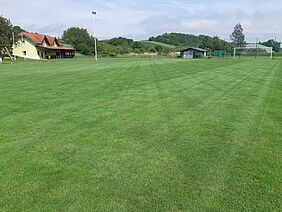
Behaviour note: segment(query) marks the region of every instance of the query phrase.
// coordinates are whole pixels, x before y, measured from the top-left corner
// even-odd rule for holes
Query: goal
[[[247,59],[267,58],[272,59],[273,57],[273,49],[272,47],[268,47],[260,44],[248,44],[244,47],[238,47],[234,48],[234,52],[233,57],[234,59],[238,58]]]

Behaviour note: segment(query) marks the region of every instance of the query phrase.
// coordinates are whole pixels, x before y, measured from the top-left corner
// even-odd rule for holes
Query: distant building
[[[207,50],[199,48],[195,48],[192,47],[185,49],[180,52],[180,56],[185,59],[190,59],[195,58],[206,57],[207,55]]]
[[[69,58],[73,58],[75,55],[75,49],[70,47],[65,47],[64,44],[60,43],[57,38],[46,35],[35,33],[23,32],[18,35],[18,39],[17,43],[13,46],[13,55],[19,57],[38,60],[43,59],[52,59]]]

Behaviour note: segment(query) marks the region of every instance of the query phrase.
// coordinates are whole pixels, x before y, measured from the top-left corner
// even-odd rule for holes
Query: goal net
[[[244,58],[248,59],[267,58],[272,59],[273,55],[273,51],[272,47],[268,47],[260,44],[248,44],[244,47],[238,47],[234,48],[234,51],[233,58],[240,58],[244,59]]]

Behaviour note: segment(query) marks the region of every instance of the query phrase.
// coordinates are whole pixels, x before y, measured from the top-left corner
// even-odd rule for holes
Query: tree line
[[[155,52],[160,54],[164,54],[168,53],[172,50],[159,45],[152,47],[145,46],[142,42],[131,39],[120,37],[114,38],[107,40],[98,40],[97,44],[97,48],[100,56],[112,56],[123,55],[131,53]],[[76,27],[72,27],[64,31],[62,38],[62,42],[70,44],[80,53],[86,55],[92,55],[94,52],[94,45],[95,47],[94,37],[88,33],[86,29]]]
[[[97,45],[98,51],[100,56],[115,56],[133,53],[139,53],[150,52],[157,53],[161,55],[166,55],[172,52],[178,51],[182,48],[191,47],[197,47],[209,50],[209,51],[224,50],[231,53],[235,46],[241,46],[245,45],[245,38],[241,24],[237,24],[234,28],[234,32],[230,36],[232,42],[228,42],[219,38],[220,37],[214,36],[200,35],[198,36],[190,34],[176,33],[167,33],[154,37],[150,37],[148,41],[153,41],[176,46],[175,48],[171,48],[161,45],[156,44],[152,46],[144,45],[144,42],[136,41],[135,40],[121,37],[107,40],[98,40]],[[94,37],[88,33],[86,29],[75,27],[64,30],[62,37],[59,40],[64,43],[72,45],[78,52],[84,55],[92,55],[94,52]],[[16,35],[25,30],[18,26],[13,26],[10,20],[0,15],[0,54],[3,58],[4,47],[8,48],[11,52],[13,40],[12,33]],[[280,47],[281,43],[272,39],[260,43],[269,47],[273,47],[274,51],[280,51]]]

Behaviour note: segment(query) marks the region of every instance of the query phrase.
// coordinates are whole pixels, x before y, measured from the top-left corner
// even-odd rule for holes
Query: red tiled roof
[[[23,37],[21,36],[29,38],[31,41],[37,44],[42,43],[45,37],[44,35],[33,33],[23,32],[19,34],[19,37]]]
[[[48,41],[51,45],[54,44],[54,43],[56,39],[55,37],[52,37],[48,35],[46,35],[46,37]],[[58,41],[58,43],[59,43],[59,42]]]
[[[58,46],[63,46],[63,44],[62,44],[54,37],[47,35],[40,34],[36,33],[23,32],[19,34],[19,37],[23,37],[22,36],[27,38],[33,42],[33,43],[38,44],[42,44],[45,39],[49,45],[53,45],[55,41],[60,45]]]

